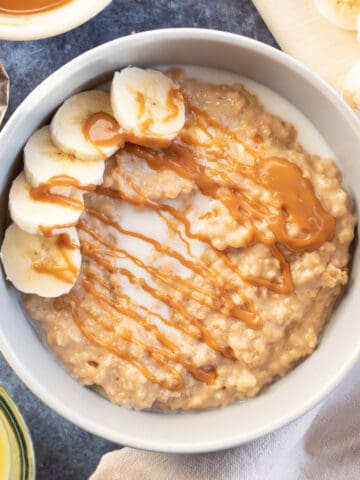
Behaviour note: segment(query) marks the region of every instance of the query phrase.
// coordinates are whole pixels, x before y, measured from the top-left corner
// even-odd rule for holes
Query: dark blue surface
[[[86,50],[115,38],[136,32],[158,28],[175,27],[193,27],[212,28],[242,34],[277,46],[274,40],[259,16],[250,0],[113,0],[112,4],[93,20],[75,30],[51,39],[28,42],[10,42],[0,41],[0,63],[4,64],[10,76],[11,82],[11,94],[9,115],[34,87],[59,67]],[[35,446],[39,480],[85,480],[95,468],[102,454],[113,449],[117,446],[91,435],[72,425],[45,406],[22,384],[0,354],[0,381],[19,405],[30,426]]]

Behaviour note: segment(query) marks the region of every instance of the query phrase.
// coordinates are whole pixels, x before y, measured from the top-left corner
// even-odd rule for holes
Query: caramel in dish
[[[185,386],[182,375],[173,365],[179,364],[198,381],[212,384],[216,377],[216,368],[212,365],[195,366],[191,359],[183,355],[180,348],[163,333],[149,318],[157,317],[165,324],[207,345],[223,357],[232,360],[236,359],[232,347],[216,339],[203,320],[188,313],[186,306],[170,295],[152,286],[143,278],[135,275],[128,269],[114,265],[113,259],[126,258],[156,281],[173,288],[202,305],[245,323],[250,329],[262,329],[263,323],[260,312],[256,311],[251,301],[230,282],[223,279],[220,272],[192,258],[188,259],[178,252],[148,236],[124,228],[118,220],[92,207],[86,207],[86,215],[126,236],[140,239],[149,244],[158,252],[178,261],[192,272],[205,280],[207,286],[198,286],[190,280],[159,270],[102,237],[100,231],[81,220],[78,226],[80,233],[85,234],[81,242],[81,248],[85,263],[80,280],[82,289],[97,302],[111,319],[111,323],[88,309],[72,292],[54,301],[55,309],[68,311],[81,332],[89,342],[132,364],[151,382],[170,390],[179,391]],[[183,131],[167,149],[149,148],[127,143],[125,150],[141,159],[154,171],[172,170],[183,178],[193,182],[202,194],[220,201],[239,224],[247,226],[250,232],[246,245],[264,244],[280,264],[282,279],[280,283],[259,277],[243,275],[226,251],[213,250],[215,254],[228,268],[250,284],[284,295],[291,295],[294,289],[287,252],[312,252],[335,237],[335,219],[324,209],[316,196],[311,182],[303,176],[301,169],[285,158],[267,157],[262,148],[256,151],[240,141],[231,131],[185,99],[192,122],[209,140],[209,147],[216,144],[217,150],[209,150],[208,166],[203,166],[192,147],[205,144]],[[136,205],[152,209],[180,236],[178,225],[182,225],[188,238],[210,243],[206,235],[192,232],[190,222],[182,212],[169,205],[149,200],[138,191],[134,180],[127,178],[135,194],[130,196],[122,192],[102,187],[97,188],[97,193]],[[89,259],[111,274],[119,274],[180,315],[181,321],[166,318],[158,313],[136,303],[125,294],[94,274],[86,265]],[[121,135],[116,120],[100,111],[89,118],[85,127],[85,136],[96,145],[117,144]],[[240,174],[270,192],[279,206],[275,214],[266,202],[262,202],[240,187],[230,178],[233,173]],[[117,314],[127,316],[156,336],[159,346],[153,347],[136,338],[125,328],[119,331]],[[116,338],[137,346],[156,364],[168,373],[166,378],[158,376],[140,359],[116,346]],[[238,142],[252,161],[248,164],[238,162],[227,147],[230,140]],[[84,315],[91,318],[96,327],[108,332],[113,341],[105,341],[96,336],[96,329],[89,329],[83,320]],[[299,233],[296,237],[290,236],[287,229],[288,223],[295,224]],[[241,305],[236,304],[233,299],[234,290],[241,296]],[[209,175],[212,163],[217,166],[216,177]],[[268,234],[257,226],[259,222],[266,222]],[[139,114],[143,115],[145,107],[139,98]],[[175,107],[174,98],[179,94],[174,92],[168,100]],[[258,134],[256,141],[261,148],[262,138]]]
[[[0,13],[16,15],[33,14],[39,13],[47,11],[61,7],[69,3],[74,0],[0,0]]]

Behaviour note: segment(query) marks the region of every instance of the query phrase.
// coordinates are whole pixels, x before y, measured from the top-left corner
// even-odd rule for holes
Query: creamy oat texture
[[[348,197],[341,185],[340,173],[332,160],[307,153],[297,142],[297,133],[292,125],[264,111],[257,99],[240,85],[228,86],[212,85],[185,79],[180,72],[175,75],[191,105],[199,108],[236,136],[228,139],[227,147],[235,161],[251,165],[253,161],[244,144],[263,156],[285,158],[300,167],[305,178],[310,179],[322,207],[336,219],[336,235],[313,251],[293,252],[281,247],[290,267],[294,288],[291,294],[281,294],[243,280],[244,276],[259,277],[281,285],[282,279],[279,262],[262,242],[249,246],[249,228],[237,222],[220,200],[201,195],[192,181],[179,175],[172,169],[155,170],[132,148],[121,151],[108,162],[102,189],[85,195],[86,210],[78,230],[83,250],[82,274],[71,293],[62,300],[76,310],[76,322],[70,310],[60,303],[34,296],[24,296],[24,302],[27,313],[42,324],[51,348],[76,378],[85,385],[100,387],[113,402],[132,408],[194,409],[224,405],[257,394],[265,385],[282,376],[301,359],[316,349],[319,335],[348,279],[349,246],[353,238],[355,221],[350,209]],[[183,137],[196,139],[193,149],[206,167],[208,175],[220,183],[225,181],[219,172],[227,173],[227,180],[238,184],[255,199],[276,209],[280,207],[268,191],[238,174],[229,173],[222,163],[211,161],[211,151],[216,149],[217,132],[210,128],[213,139],[188,115]],[[215,284],[217,280],[233,303],[241,305],[244,294],[264,322],[262,328],[251,328],[243,321],[230,315]],[[140,232],[203,267],[203,273],[195,273],[172,256],[155,248],[153,244],[113,228],[114,223],[127,231]],[[190,222],[191,231],[208,239],[208,243],[188,236],[182,223],[168,212],[134,204],[134,198],[168,205],[186,215]],[[212,382],[198,380],[176,359],[177,351],[205,373],[216,372]],[[234,354],[232,358],[219,348],[213,348],[199,336],[193,317],[202,324],[217,346],[228,346]],[[228,267],[220,253],[226,253],[241,275]],[[297,227],[289,222],[288,230],[290,237],[300,235]],[[169,348],[160,342],[156,332],[161,332],[171,344]],[[172,309],[162,299],[165,295],[177,303]],[[175,323],[184,329],[164,325],[160,317]],[[146,290],[145,283],[161,295],[156,298]],[[187,313],[188,319],[178,313],[181,305]],[[175,388],[180,377],[183,382],[182,388]],[[258,228],[266,233],[266,225],[259,224]],[[124,198],[116,198],[116,191]]]

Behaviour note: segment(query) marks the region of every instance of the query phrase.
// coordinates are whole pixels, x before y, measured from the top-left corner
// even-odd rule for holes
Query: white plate
[[[326,396],[341,380],[360,355],[360,323],[357,315],[360,310],[359,258],[356,252],[354,259],[351,279],[348,291],[324,332],[320,347],[294,370],[260,394],[257,398],[218,409],[172,415],[128,410],[112,404],[103,397],[77,383],[64,369],[41,342],[30,324],[24,316],[14,290],[4,279],[0,279],[1,314],[0,319],[0,348],[15,371],[31,390],[49,406],[72,422],[93,433],[120,444],[157,451],[195,453],[232,447],[251,440],[274,430],[301,415]],[[258,42],[232,34],[209,30],[189,29],[168,29],[138,34],[116,40],[89,51],[58,70],[29,95],[13,115],[0,135],[0,154],[2,173],[0,181],[2,213],[0,220],[0,231],[4,230],[7,214],[7,199],[9,183],[14,175],[14,162],[30,134],[49,118],[58,105],[75,92],[104,81],[107,73],[129,64],[138,65],[193,64],[232,71],[264,84],[288,100],[311,120],[335,154],[357,204],[360,196],[360,130],[357,118],[334,91],[302,65],[279,51]]]

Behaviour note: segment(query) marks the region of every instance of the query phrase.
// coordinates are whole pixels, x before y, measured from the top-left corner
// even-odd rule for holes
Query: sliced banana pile
[[[30,137],[24,149],[24,169],[13,182],[9,196],[9,207],[12,224],[7,228],[1,249],[0,256],[8,279],[21,291],[45,297],[56,297],[69,292],[75,283],[80,272],[81,262],[80,244],[76,226],[84,208],[83,194],[94,189],[102,182],[106,159],[111,156],[128,141],[146,146],[168,146],[178,134],[185,122],[185,107],[183,98],[178,88],[169,78],[159,71],[129,67],[115,74],[111,86],[111,94],[98,90],[85,91],[72,96],[57,110],[49,126],[42,127]],[[87,128],[89,120],[96,137],[90,137]],[[98,138],[99,130],[103,138]]]

